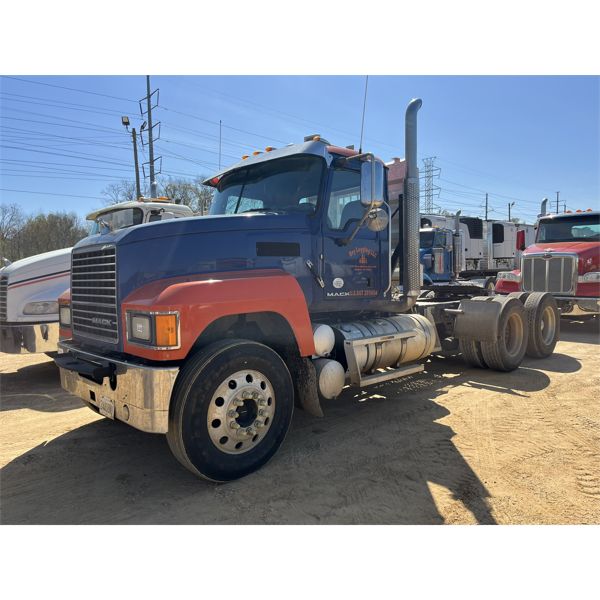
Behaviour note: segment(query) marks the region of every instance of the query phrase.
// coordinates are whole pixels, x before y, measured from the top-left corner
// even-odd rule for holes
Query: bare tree
[[[208,213],[213,195],[213,189],[202,184],[203,177],[199,176],[194,179],[176,178],[171,177],[159,182],[159,187],[161,195],[166,196],[174,202],[183,204],[188,206],[197,214],[203,215]]]
[[[45,252],[72,246],[78,241],[87,235],[87,230],[79,217],[74,213],[63,212],[26,216],[17,204],[9,205],[0,205],[0,255],[12,261]]]
[[[110,184],[101,191],[102,195],[106,196],[105,205],[110,205],[126,201],[136,200],[136,191],[135,182],[125,179],[124,179],[119,182]]]

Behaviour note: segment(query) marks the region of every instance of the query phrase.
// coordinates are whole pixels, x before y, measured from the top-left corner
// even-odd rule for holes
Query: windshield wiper
[[[278,212],[271,208],[265,207],[261,208],[255,208],[242,211],[235,214],[242,214],[252,212],[272,212],[276,214],[278,214]]]

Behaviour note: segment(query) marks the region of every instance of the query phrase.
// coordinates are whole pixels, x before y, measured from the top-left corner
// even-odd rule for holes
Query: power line
[[[81,195],[75,195],[62,193],[54,194],[56,193],[43,192],[28,190],[2,188],[1,188],[0,187],[0,191],[10,192],[15,193],[25,193],[41,195],[45,195],[65,197],[83,198],[90,199],[100,200],[104,200],[107,198],[85,196]]]
[[[73,88],[42,82],[30,80],[23,78],[12,76],[4,75],[0,77],[19,81],[31,84],[39,85],[72,91],[82,93],[114,99],[122,101],[137,103],[137,101],[126,98],[119,97],[92,91]]]

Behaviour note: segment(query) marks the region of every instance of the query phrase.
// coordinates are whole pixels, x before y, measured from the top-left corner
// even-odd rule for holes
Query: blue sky
[[[403,154],[403,116],[406,103],[417,95],[424,100],[420,114],[419,159],[434,155],[441,172],[436,184],[442,188],[434,204],[451,211],[461,208],[464,214],[482,215],[485,192],[489,192],[490,218],[507,218],[507,203],[515,201],[511,214],[533,223],[543,196],[555,201],[557,189],[570,209],[598,207],[600,200],[600,79],[596,77],[566,77],[370,76],[363,147],[386,160]],[[133,176],[131,139],[120,122],[120,115],[128,114],[136,127],[141,123],[137,100],[145,95],[145,76],[25,76],[0,78],[0,202],[17,202],[30,213],[58,209],[84,214],[102,204],[102,190],[110,183]],[[208,175],[218,168],[218,121],[223,120],[222,166],[237,162],[243,153],[301,140],[304,135],[317,132],[336,144],[358,146],[365,78],[361,76],[209,76],[152,76],[152,88],[160,88],[159,107],[154,112],[154,121],[161,121],[161,137],[155,154],[162,155],[162,175],[183,176]]]

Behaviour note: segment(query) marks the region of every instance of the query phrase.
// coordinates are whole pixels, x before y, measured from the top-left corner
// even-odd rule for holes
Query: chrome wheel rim
[[[555,314],[551,307],[546,307],[542,313],[542,317],[540,321],[540,328],[542,341],[547,345],[551,344],[554,338],[556,329],[556,321]]]
[[[207,414],[207,426],[211,441],[221,451],[228,454],[241,454],[251,450],[261,443],[271,426],[275,412],[275,395],[270,381],[260,372],[253,370],[241,370],[227,377],[217,388],[211,399]]]

